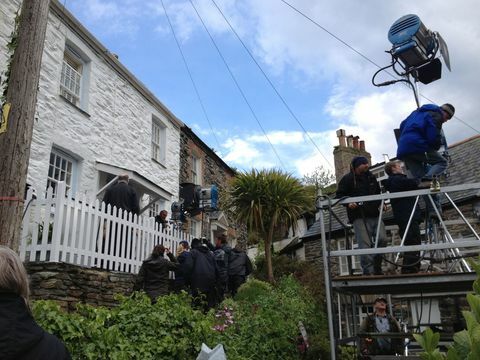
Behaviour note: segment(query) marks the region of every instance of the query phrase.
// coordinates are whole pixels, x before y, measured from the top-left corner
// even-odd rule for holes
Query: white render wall
[[[92,196],[98,191],[98,177],[96,167],[96,160],[102,162],[135,171],[172,194],[174,199],[178,198],[180,135],[179,129],[160,108],[151,103],[88,46],[64,25],[59,18],[50,12],[43,55],[36,114],[27,182],[35,186],[46,187],[49,159],[52,146],[59,148],[74,156],[78,161],[77,191]],[[81,49],[91,61],[89,68],[88,102],[84,112],[75,107],[59,95],[61,70],[63,61],[65,43],[67,39]],[[165,165],[160,164],[151,160],[151,128],[152,114],[161,120],[167,128],[167,145]],[[0,71],[4,70],[6,61],[5,48],[13,23],[14,12],[18,7],[18,1],[9,0],[0,2],[0,14],[9,21],[0,21]]]

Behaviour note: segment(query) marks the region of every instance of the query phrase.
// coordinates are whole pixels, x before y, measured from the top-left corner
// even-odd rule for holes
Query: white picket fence
[[[23,261],[65,262],[90,267],[97,267],[111,270],[138,273],[142,261],[148,257],[155,245],[162,244],[175,253],[179,242],[183,240],[190,241],[190,236],[179,230],[170,228],[162,231],[160,225],[151,217],[133,215],[121,210],[119,216],[110,215],[117,213],[117,209],[97,200],[89,203],[85,197],[62,196],[65,192],[65,184],[61,182],[57,184],[56,196],[51,188],[47,189],[46,196],[35,196],[31,187],[27,193],[22,228],[22,237],[20,247],[20,255]]]

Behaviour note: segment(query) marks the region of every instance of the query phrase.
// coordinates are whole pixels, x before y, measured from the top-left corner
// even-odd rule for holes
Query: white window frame
[[[79,106],[80,102],[82,81],[83,64],[82,60],[71,54],[71,52],[66,50],[64,56],[62,67],[60,83],[60,94],[67,100],[75,106]]]
[[[201,161],[199,157],[198,158],[195,154],[191,154],[191,165],[192,183],[196,184],[197,185],[202,185],[202,183],[201,178],[202,180],[201,171]]]
[[[348,268],[348,257],[346,256],[339,256],[339,269],[340,275],[349,275]],[[353,271],[361,269],[360,260],[360,256],[352,256],[352,269]],[[337,250],[346,250],[346,248],[345,243],[346,239],[342,239],[337,241]],[[351,249],[358,249],[358,244],[352,244],[351,242]]]
[[[150,205],[149,212],[149,217],[154,217],[158,215],[162,210],[166,210],[165,205],[165,201],[163,200],[159,200]],[[148,203],[150,203],[152,201],[152,197],[150,196],[149,195]]]
[[[198,221],[191,219],[190,218],[189,229],[189,234],[193,237],[199,238],[200,236],[200,234],[199,234],[201,230],[199,226],[201,223]]]
[[[78,160],[65,152],[53,146],[50,153],[49,161],[47,179],[47,188],[53,185],[54,193],[56,193],[57,185],[59,181],[64,181],[66,186],[66,193],[70,190],[73,195],[76,191],[77,172],[78,166]],[[53,157],[53,163],[51,162]]]
[[[167,128],[165,124],[159,119],[152,115],[152,126],[151,145],[151,149],[152,153],[151,156],[153,160],[162,164],[165,164],[166,152],[166,138],[167,140],[166,134]]]

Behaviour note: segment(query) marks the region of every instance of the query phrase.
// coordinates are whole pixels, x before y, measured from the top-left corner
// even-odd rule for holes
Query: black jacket
[[[208,292],[215,288],[218,280],[219,280],[219,275],[214,256],[210,250],[205,246],[200,246],[189,251],[191,255],[186,264],[185,268],[190,276],[191,285],[192,291]]]
[[[177,269],[175,272],[175,283],[179,284],[179,286],[188,285],[190,284],[190,276],[189,272],[187,268],[189,266],[189,262],[191,257],[191,255],[190,251],[184,251],[179,255],[178,254],[177,259],[178,265]]]
[[[353,197],[380,194],[380,187],[374,175],[369,171],[360,175],[356,175],[353,171],[343,176],[338,185],[336,196],[337,198],[348,197]],[[347,208],[347,213],[350,223],[357,219],[365,217],[365,218],[378,217],[379,211],[380,201],[368,201],[353,209]]]
[[[24,301],[21,297],[15,294],[5,293],[0,293],[0,359],[5,360],[57,360],[70,359],[70,356],[63,343],[56,337],[44,331],[35,321],[28,310]]]
[[[402,174],[392,174],[384,182],[385,189],[392,193],[397,192],[409,191],[414,190],[418,190],[418,181],[414,179],[409,179],[406,175]],[[397,223],[401,222],[403,223],[407,223],[415,203],[415,197],[407,197],[401,198],[391,199],[391,203],[394,216]],[[416,210],[413,220],[420,221],[420,213],[418,210],[418,204]]]
[[[167,295],[169,292],[169,271],[173,271],[177,269],[177,264],[175,259],[172,254],[168,254],[170,261],[160,256],[155,258],[150,257],[142,263],[134,288],[134,290],[144,290],[152,300],[156,299],[158,296]]]
[[[244,251],[236,249],[233,249],[230,256],[229,263],[229,267],[228,272],[229,276],[247,276],[251,273],[252,269],[252,265],[250,259]]]
[[[119,209],[125,210],[134,214],[139,214],[140,210],[139,205],[139,201],[135,189],[129,185],[125,182],[121,181],[109,187],[106,191],[103,200],[107,206],[109,203],[112,207],[115,206]]]
[[[225,244],[215,249],[214,254],[219,274],[220,280],[224,283],[228,281],[229,258],[230,258],[232,252],[232,248],[228,245]]]

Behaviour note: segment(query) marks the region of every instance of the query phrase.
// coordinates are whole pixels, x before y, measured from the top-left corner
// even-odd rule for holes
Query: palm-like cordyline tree
[[[267,170],[253,170],[240,173],[233,179],[229,192],[228,206],[237,220],[246,224],[250,230],[256,231],[264,240],[265,250],[265,256],[267,264],[268,278],[270,282],[274,281],[273,275],[271,247],[275,230],[281,225],[291,226],[295,227],[298,219],[309,205],[310,197],[298,180],[290,174],[275,169]]]

